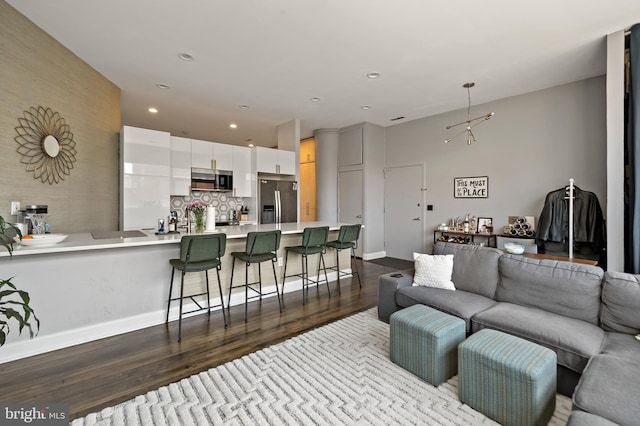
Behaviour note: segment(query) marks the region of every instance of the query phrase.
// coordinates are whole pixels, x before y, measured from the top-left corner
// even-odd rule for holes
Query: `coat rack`
[[[569,247],[568,246],[569,253],[569,258],[573,260],[573,250],[574,230],[573,226],[574,216],[573,208],[574,196],[574,179],[570,177],[569,182],[569,186],[567,187],[568,193],[568,197],[564,198],[569,200],[569,243],[568,241]]]

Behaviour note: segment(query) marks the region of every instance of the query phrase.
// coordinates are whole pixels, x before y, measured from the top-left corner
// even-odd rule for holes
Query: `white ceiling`
[[[466,107],[467,95],[462,83],[476,81],[470,95],[473,105],[604,74],[606,57],[606,35],[640,22],[640,0],[539,0],[535,2],[452,0],[132,0],[6,0],[11,5],[122,89],[122,124],[168,131],[175,135],[243,145],[251,138],[256,145],[273,146],[277,142],[277,125],[300,118],[302,138],[310,136],[316,128],[338,128],[364,121],[386,126]],[[192,54],[196,60],[187,63],[177,57],[182,52]],[[374,80],[365,77],[368,72],[379,72],[381,76]],[[155,116],[146,111],[151,105],[160,109]],[[156,88],[159,83],[170,85],[168,91]],[[228,127],[231,122],[239,124],[235,131]],[[389,119],[400,116],[406,117],[394,123]]]

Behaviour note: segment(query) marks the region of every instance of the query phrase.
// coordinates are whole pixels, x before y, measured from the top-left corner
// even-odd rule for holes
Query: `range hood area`
[[[229,192],[233,190],[233,172],[226,170],[199,168],[191,168],[191,189],[201,191]]]

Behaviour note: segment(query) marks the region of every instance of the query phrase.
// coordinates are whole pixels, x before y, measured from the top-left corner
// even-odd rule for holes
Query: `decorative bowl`
[[[68,234],[42,234],[38,235],[30,235],[31,238],[24,238],[19,242],[25,246],[38,246],[51,245],[59,243],[63,241],[67,238]]]
[[[523,254],[525,250],[525,246],[521,244],[513,243],[505,243],[504,245],[504,249],[507,253],[512,254],[517,254],[515,255]]]

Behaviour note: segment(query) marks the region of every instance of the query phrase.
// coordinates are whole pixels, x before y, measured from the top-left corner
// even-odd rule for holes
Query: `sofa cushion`
[[[640,393],[640,381],[636,379],[640,374],[640,364],[630,362],[608,355],[597,355],[591,359],[580,380],[573,397],[574,406],[582,410],[605,418],[621,425],[637,425],[640,418],[640,405],[637,400]]]
[[[495,294],[498,283],[498,260],[502,254],[502,251],[492,248],[452,243],[437,242],[434,248],[434,254],[438,255],[449,254],[454,254],[454,260],[452,276],[452,280],[456,289],[478,294],[493,299]]]
[[[413,280],[413,285],[446,289],[451,290],[455,290],[454,283],[451,281],[454,257],[453,255],[433,255],[414,253],[415,274]]]
[[[504,302],[500,302],[472,317],[472,333],[487,328],[498,330],[532,341],[555,351],[557,355],[558,364],[577,372],[581,373],[591,357],[599,353],[604,339],[604,331],[600,328],[587,322],[566,317],[542,310]]]
[[[617,424],[610,421],[602,417],[582,411],[573,411],[570,416],[568,421],[567,426],[618,426]]]
[[[607,355],[623,359],[640,364],[640,342],[632,335],[621,333],[609,332],[605,332],[605,338],[601,353]]]
[[[597,325],[600,308],[601,283],[604,272],[601,268],[589,265],[568,262],[532,259],[516,255],[506,254],[499,259],[499,266],[500,278],[496,294],[496,301],[507,302],[540,309],[560,315],[585,321]]]
[[[401,307],[405,308],[416,304],[422,304],[463,319],[465,323],[467,335],[471,332],[471,318],[476,314],[494,305],[495,301],[480,295],[460,290],[453,291],[435,288],[423,287],[404,287],[396,290],[396,304]]]
[[[607,271],[604,276],[602,288],[602,307],[601,318],[602,326],[605,330],[631,334],[640,334],[640,275],[636,275],[625,273]]]

